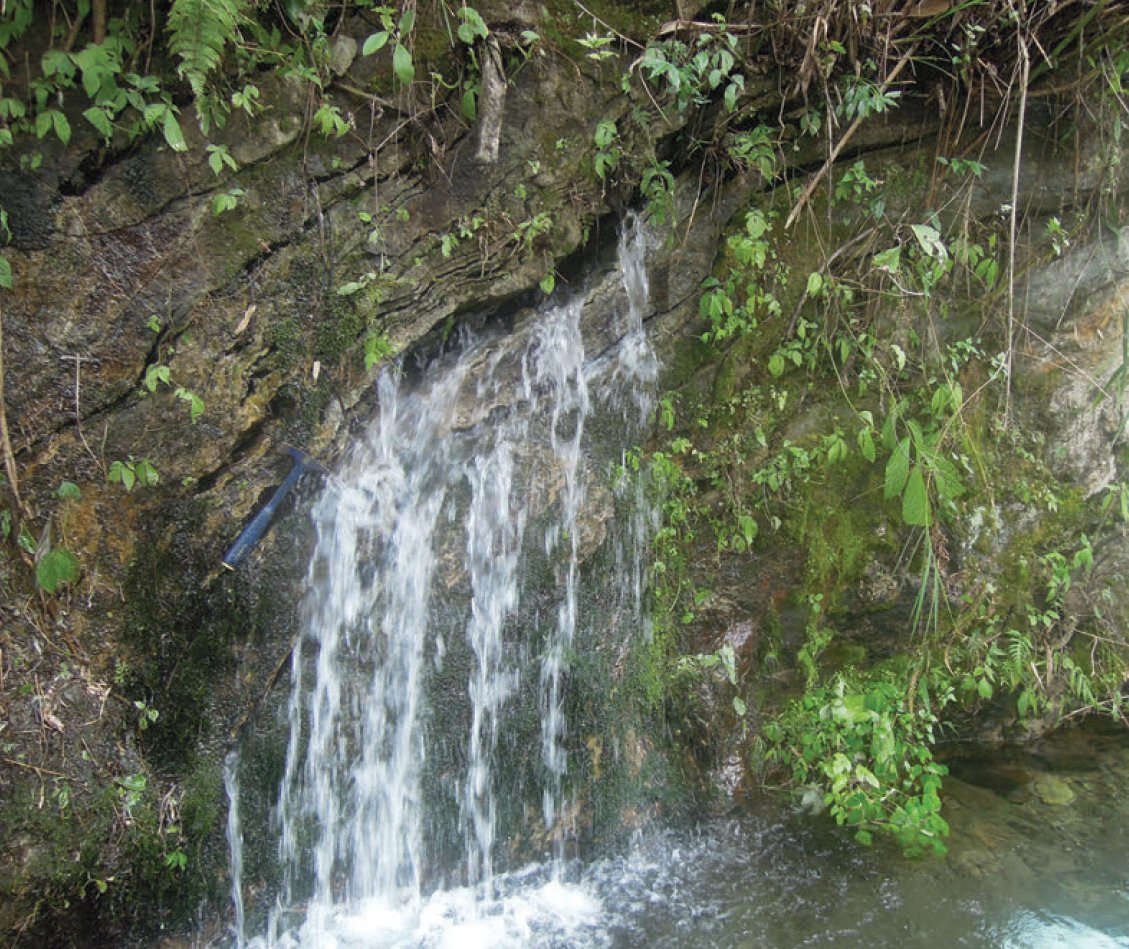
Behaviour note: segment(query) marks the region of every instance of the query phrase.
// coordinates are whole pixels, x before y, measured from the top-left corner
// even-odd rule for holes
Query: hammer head
[[[303,472],[310,471],[315,471],[324,474],[329,474],[328,469],[322,464],[313,458],[303,450],[290,446],[285,446],[284,450],[293,460],[297,468]]]

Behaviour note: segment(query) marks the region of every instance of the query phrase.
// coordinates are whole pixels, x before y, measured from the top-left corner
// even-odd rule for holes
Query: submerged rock
[[[1034,779],[1031,784],[1031,789],[1042,803],[1053,806],[1064,806],[1072,803],[1076,798],[1075,792],[1071,786],[1066,780],[1051,774],[1041,774]]]

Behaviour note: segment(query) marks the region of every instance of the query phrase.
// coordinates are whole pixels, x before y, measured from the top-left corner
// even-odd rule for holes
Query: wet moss
[[[315,357],[330,362],[340,360],[345,354],[359,345],[367,326],[367,319],[361,308],[335,293],[327,293],[322,304],[322,315],[317,326],[314,347]]]

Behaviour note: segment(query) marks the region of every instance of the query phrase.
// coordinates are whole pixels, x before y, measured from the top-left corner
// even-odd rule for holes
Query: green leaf
[[[365,365],[366,370],[371,369],[387,357],[395,355],[395,346],[384,334],[374,331],[370,331],[363,340]]]
[[[112,89],[114,87],[113,74],[120,72],[121,66],[119,61],[112,57],[106,45],[102,44],[90,44],[81,51],[70,55],[71,60],[78,66],[82,73],[82,84],[88,98],[99,104],[98,97],[107,83]]]
[[[63,481],[56,490],[56,496],[61,499],[66,500],[81,500],[81,491],[75,483],[68,481]]]
[[[147,459],[143,459],[135,464],[135,470],[137,479],[142,486],[155,486],[159,481],[159,473],[153,464]]]
[[[52,110],[48,113],[51,117],[54,129],[57,136],[63,145],[68,145],[71,137],[71,128],[68,120],[62,112],[56,110]]]
[[[476,84],[467,86],[460,100],[462,114],[469,121],[474,121],[477,114],[477,101],[478,89]]]
[[[184,401],[189,402],[190,410],[190,419],[192,423],[196,423],[205,410],[205,405],[202,399],[193,392],[183,387],[178,387],[175,392],[176,397]]]
[[[162,129],[165,140],[173,151],[182,152],[187,150],[187,145],[178,121],[171,107],[165,111],[163,120]]]
[[[934,486],[939,497],[948,501],[954,501],[966,492],[961,482],[955,465],[948,459],[936,452],[929,452],[927,456]]]
[[[905,487],[909,474],[909,452],[910,448],[909,437],[906,436],[895,446],[885,468],[884,489],[884,497],[888,500],[900,495]]]
[[[150,392],[154,392],[160,383],[171,384],[171,372],[168,366],[160,364],[151,364],[147,369],[143,380],[143,384]]]
[[[0,511],[0,539],[5,540],[10,536],[12,523],[12,517],[11,513],[7,508]]]
[[[168,12],[167,27],[169,37],[167,48],[169,53],[179,58],[178,74],[188,82],[197,99],[203,94],[207,78],[220,64],[226,44],[237,38],[239,21],[242,15],[243,0],[173,0]]]
[[[108,480],[113,483],[118,483],[122,484],[126,491],[130,492],[133,488],[136,482],[136,476],[132,465],[126,462],[115,460],[111,465],[108,474]]]
[[[483,19],[479,13],[471,7],[463,6],[459,11],[463,21],[457,32],[460,40],[467,45],[471,45],[479,38],[486,38],[489,32]]]
[[[362,56],[368,56],[380,50],[388,43],[390,36],[389,32],[385,31],[380,31],[367,37],[362,47]]]
[[[916,225],[911,225],[911,230],[922,249],[927,255],[938,261],[946,261],[948,257],[948,250],[936,229],[928,225]]]
[[[906,483],[903,498],[902,512],[905,523],[912,526],[928,527],[930,523],[930,505],[925,481],[920,466],[915,466]]]
[[[0,256],[0,288],[8,289],[12,289],[12,273],[10,263],[6,257]]]
[[[113,127],[108,113],[105,109],[97,107],[92,107],[85,110],[82,114],[91,125],[106,139],[112,138],[113,134]]]
[[[410,51],[398,42],[394,48],[393,59],[393,70],[396,77],[403,85],[410,85],[414,79],[415,69]]]
[[[53,595],[59,586],[71,583],[78,577],[79,565],[77,558],[64,548],[54,548],[41,558],[36,568],[36,576],[38,584],[46,593]]]
[[[48,77],[59,75],[65,78],[73,77],[74,69],[71,59],[68,55],[60,50],[48,50],[41,58],[41,69],[44,76]]]
[[[735,713],[739,716],[745,716],[747,712],[747,706],[744,700],[738,696],[734,696],[732,702]]]
[[[868,462],[873,463],[876,458],[876,451],[872,431],[869,427],[860,429],[857,438],[857,442],[859,447],[860,453]]]
[[[897,246],[880,252],[873,257],[872,262],[874,267],[878,269],[885,270],[892,274],[898,273],[900,265],[901,246]]]
[[[363,277],[362,279],[354,281],[348,281],[337,288],[336,293],[341,296],[350,296],[364,289],[371,281]]]
[[[403,13],[398,26],[398,32],[401,38],[410,33],[413,28],[416,14],[414,8],[409,8]]]

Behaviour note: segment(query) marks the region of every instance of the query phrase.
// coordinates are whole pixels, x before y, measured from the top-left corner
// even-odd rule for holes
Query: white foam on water
[[[333,906],[327,914],[311,907],[310,920],[295,932],[286,933],[274,944],[283,949],[482,949],[522,949],[563,946],[597,949],[609,944],[604,933],[606,916],[603,904],[588,885],[544,878],[549,868],[540,865],[514,875],[500,875],[494,884],[507,895],[485,900],[479,888],[462,887],[439,891],[421,900],[394,907],[379,897],[349,907]],[[267,944],[258,940],[250,942],[250,949],[260,949]]]

